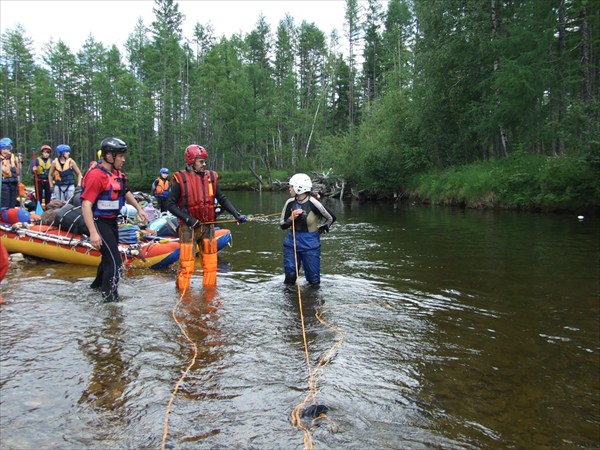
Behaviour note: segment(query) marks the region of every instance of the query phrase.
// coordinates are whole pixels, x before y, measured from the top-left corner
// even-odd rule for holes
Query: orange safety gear
[[[208,231],[209,237],[200,238],[200,236],[207,236],[199,230],[195,230],[188,227],[179,227],[180,253],[180,266],[176,283],[178,290],[182,292],[190,288],[191,278],[194,271],[195,259],[195,249],[197,244],[200,244],[201,260],[203,271],[203,286],[216,286],[217,282],[217,258],[218,244],[217,239],[213,234],[212,226],[208,226],[211,228],[201,227]]]
[[[55,168],[54,173],[54,177],[55,181],[61,181],[61,174],[64,172],[71,171],[71,172],[68,172],[70,177],[73,177],[72,172],[71,166],[71,161],[74,161],[70,158],[67,158],[64,163],[61,164],[59,158],[55,158],[54,163]],[[74,182],[74,177],[73,180]]]
[[[190,241],[191,242],[180,243],[180,268],[177,280],[177,288],[181,291],[185,291],[189,289],[191,277],[193,273],[194,269],[194,243]]]
[[[12,177],[12,167],[10,159],[4,159],[6,160],[2,160],[2,174],[3,178],[8,178]]]
[[[170,180],[166,179],[158,178],[155,190],[156,194],[160,194],[159,195],[168,190],[170,186],[169,181]]]
[[[211,239],[207,238],[203,238],[202,243],[202,255],[203,277],[203,286],[215,286],[217,279],[217,240],[213,236]]]
[[[48,173],[50,168],[52,164],[52,159],[48,158],[44,161],[42,157],[38,157],[35,161],[35,171],[36,171],[38,175],[43,175]]]
[[[15,155],[11,155],[10,158],[2,160],[2,178],[7,179],[16,179],[19,173],[16,160]]]
[[[194,218],[199,220],[203,223],[214,222],[215,218],[214,207],[214,196],[216,192],[218,175],[216,172],[206,170],[203,177],[192,171],[179,171],[174,174],[174,178],[181,188],[181,197],[177,200],[177,205],[181,210],[186,211]],[[184,223],[180,218],[179,223]]]

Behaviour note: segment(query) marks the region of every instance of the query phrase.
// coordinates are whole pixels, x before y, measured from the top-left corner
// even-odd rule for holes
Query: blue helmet
[[[63,144],[61,144],[57,146],[56,150],[58,155],[61,156],[66,152],[70,152],[71,151],[71,147],[69,145]]]
[[[167,168],[161,168],[160,171],[161,176],[163,174],[167,174],[168,176],[169,172],[169,169]]]
[[[0,149],[12,149],[13,145],[13,141],[9,138],[7,137],[0,139]]]

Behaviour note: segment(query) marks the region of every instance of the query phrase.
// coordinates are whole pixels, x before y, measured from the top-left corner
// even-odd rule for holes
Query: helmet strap
[[[111,166],[111,170],[114,169],[114,163],[116,158],[116,154],[113,152],[108,152],[103,155],[103,161],[110,165]],[[112,162],[107,160],[107,158],[110,154],[112,157]]]

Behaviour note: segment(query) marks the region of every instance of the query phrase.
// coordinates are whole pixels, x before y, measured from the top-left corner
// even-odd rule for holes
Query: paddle
[[[36,214],[41,216],[43,212],[43,209],[40,202],[40,196],[38,178],[37,170],[36,166],[37,166],[39,162],[36,157],[35,148],[32,148],[32,153],[33,163],[32,167],[34,176],[35,191],[36,201],[37,201],[36,208]]]

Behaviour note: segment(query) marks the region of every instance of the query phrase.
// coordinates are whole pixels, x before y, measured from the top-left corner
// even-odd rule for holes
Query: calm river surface
[[[160,449],[163,439],[165,416],[168,410],[167,449],[303,449],[305,433],[292,425],[292,411],[304,401],[314,381],[315,403],[329,407],[327,418],[319,420],[307,436],[316,449],[478,449],[485,448],[588,449],[600,447],[600,220],[565,216],[546,216],[508,212],[488,212],[326,201],[339,217],[331,232],[322,239],[322,285],[316,290],[302,280],[300,290],[311,369],[321,369],[309,377],[297,291],[282,287],[282,242],[284,234],[277,225],[278,217],[260,218],[240,226],[232,225],[234,246],[219,253],[218,288],[205,292],[198,269],[190,292],[181,299],[175,288],[175,271],[131,271],[121,283],[122,302],[105,305],[89,287],[96,269],[37,261],[13,264],[1,287],[4,304],[0,305],[0,449]],[[286,198],[286,194],[229,193],[230,200],[246,215],[279,213]],[[199,354],[168,409],[168,404],[177,383],[194,357],[194,342]],[[179,329],[175,317],[189,336],[191,344]]]

